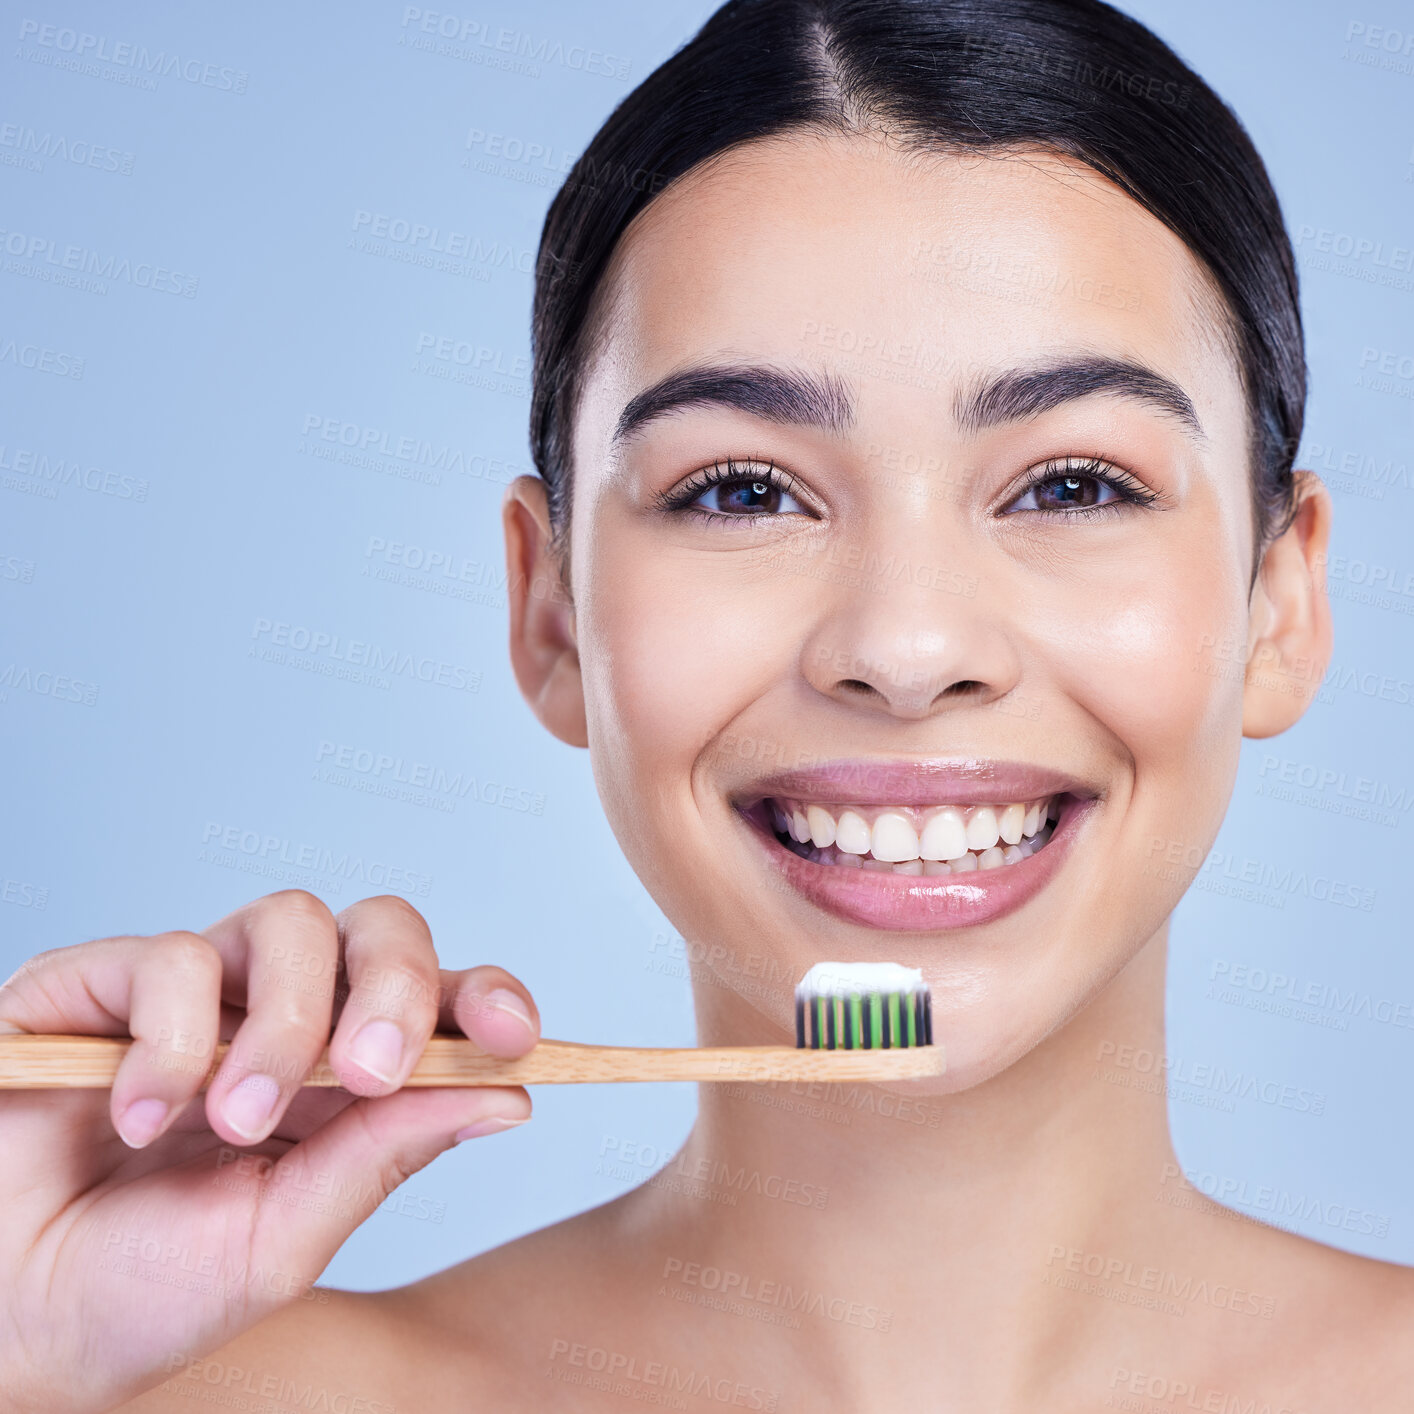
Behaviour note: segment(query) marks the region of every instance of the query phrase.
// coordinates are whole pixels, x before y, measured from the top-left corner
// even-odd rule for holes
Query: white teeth
[[[845,853],[862,856],[870,851],[871,843],[871,832],[869,824],[862,816],[851,810],[846,810],[841,815],[838,822],[835,842],[838,849]]]
[[[836,826],[834,818],[830,813],[817,805],[810,805],[807,809],[806,814],[810,836],[816,846],[823,848],[835,843],[836,836]]]
[[[991,807],[983,806],[974,810],[966,825],[966,841],[970,850],[983,851],[995,846],[999,837],[998,825],[996,813]]]
[[[768,802],[777,833],[788,836],[799,847],[796,852],[811,862],[912,876],[939,877],[1012,865],[1029,857],[1050,839],[1060,809],[1053,801],[961,807],[885,809],[870,823],[858,809],[843,808],[837,821],[832,809],[816,804]],[[912,820],[927,811],[921,835]]]
[[[899,813],[885,812],[877,817],[873,826],[871,840],[871,851],[876,859],[894,863],[919,859],[919,838],[909,820]]]
[[[954,807],[948,807],[929,818],[920,837],[920,853],[923,859],[931,861],[943,861],[955,859],[967,852],[966,830],[961,812]]]

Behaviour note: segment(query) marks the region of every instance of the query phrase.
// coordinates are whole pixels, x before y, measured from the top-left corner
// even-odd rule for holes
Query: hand
[[[294,890],[261,897],[201,932],[109,938],[47,952],[30,960],[0,988],[0,1031],[134,1036],[111,1090],[0,1090],[0,1411],[104,1411],[165,1379],[175,1363],[213,1351],[287,1302],[320,1299],[312,1284],[347,1237],[397,1186],[459,1140],[497,1131],[530,1118],[530,1098],[521,1086],[400,1090],[433,1031],[462,1032],[495,1056],[518,1057],[539,1041],[539,1014],[525,987],[499,967],[440,970],[427,924],[412,906],[392,895],[366,899],[335,916],[312,894]],[[299,1088],[326,1044],[343,1088]],[[205,1095],[199,1093],[219,1039],[231,1047]]]

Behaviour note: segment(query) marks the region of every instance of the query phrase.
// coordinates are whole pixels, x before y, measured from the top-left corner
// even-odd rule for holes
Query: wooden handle
[[[589,1045],[543,1038],[530,1053],[513,1061],[492,1057],[465,1038],[433,1034],[405,1087],[510,1085],[650,1081],[727,1081],[770,1082],[799,1080],[884,1081],[939,1075],[945,1068],[944,1050],[936,1044],[901,1049],[818,1050],[781,1046],[689,1048],[638,1048]],[[109,1088],[132,1040],[125,1038],[30,1034],[0,1034],[0,1089]],[[334,1087],[341,1083],[329,1067],[327,1046],[303,1085]],[[206,1072],[203,1087],[214,1077],[230,1044],[221,1041]],[[178,1055],[174,1059],[195,1065],[200,1061]]]

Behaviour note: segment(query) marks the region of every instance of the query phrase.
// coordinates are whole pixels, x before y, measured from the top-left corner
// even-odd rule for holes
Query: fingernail
[[[148,1098],[135,1101],[126,1107],[118,1118],[116,1125],[119,1135],[128,1146],[134,1149],[142,1149],[154,1139],[166,1120],[169,1110],[168,1105],[158,1099]]]
[[[263,1133],[279,1099],[280,1087],[273,1077],[258,1072],[246,1076],[233,1088],[224,1101],[222,1112],[227,1123],[246,1139],[254,1139]]]
[[[496,988],[485,994],[484,1001],[496,1009],[513,1016],[519,1021],[533,1034],[534,1026],[525,1003],[518,994],[504,988]]]
[[[366,1072],[383,1083],[391,1085],[402,1063],[404,1052],[404,1036],[395,1023],[385,1019],[377,1019],[368,1022],[354,1037],[349,1050],[349,1058]]]
[[[474,1123],[457,1132],[454,1137],[454,1142],[459,1142],[499,1132],[524,1123],[526,1119],[513,1119],[501,1117],[488,1117]]]

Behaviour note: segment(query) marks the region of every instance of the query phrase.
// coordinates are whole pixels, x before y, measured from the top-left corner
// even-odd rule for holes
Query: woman
[[[1402,1409],[1411,1283],[1403,1270],[1243,1221],[1182,1187],[1161,1090],[1139,1084],[1135,1054],[1161,1055],[1168,919],[1220,828],[1243,736],[1270,737],[1298,721],[1328,663],[1332,638],[1322,576],[1331,502],[1314,474],[1292,471],[1306,389],[1292,253],[1262,164],[1230,111],[1152,34],[1095,0],[736,0],[612,114],[550,208],[537,271],[532,441],[540,476],[514,482],[504,503],[514,669],[528,702],[559,739],[588,748],[609,821],[636,871],[692,948],[702,1044],[789,1043],[792,984],[819,959],[891,960],[924,970],[949,1068],[937,1082],[793,1096],[762,1086],[706,1085],[692,1135],[661,1180],[401,1290],[353,1295],[311,1286],[338,1245],[391,1188],[451,1144],[528,1118],[524,1090],[398,1091],[432,1029],[461,1030],[498,1055],[521,1055],[539,1035],[532,998],[499,967],[440,972],[425,922],[400,899],[370,898],[337,916],[301,892],[271,895],[198,933],[100,940],[36,957],[0,993],[7,1028],[135,1035],[113,1095],[5,1094],[5,1409],[186,1410],[194,1397],[272,1409],[618,1409],[624,1399],[685,1409]],[[333,1024],[331,1055],[346,1092],[298,1091]],[[234,1045],[204,1099],[196,1090],[216,1038]],[[291,1201],[312,1188],[347,1196],[324,1211]]]

